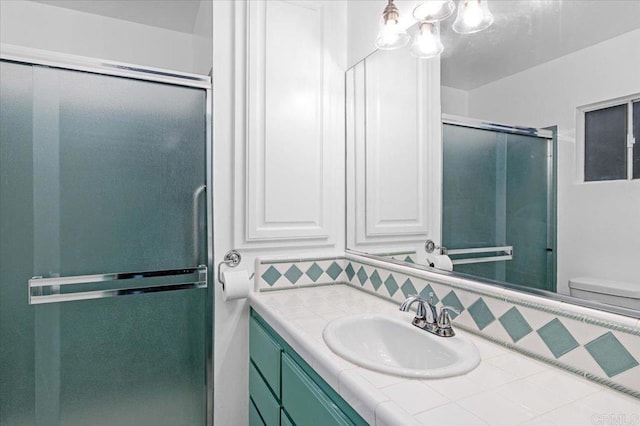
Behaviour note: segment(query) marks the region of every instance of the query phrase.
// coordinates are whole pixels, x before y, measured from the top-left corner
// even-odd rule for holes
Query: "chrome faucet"
[[[418,303],[415,317],[412,322],[413,325],[424,330],[442,337],[450,337],[456,335],[451,325],[451,319],[448,312],[454,312],[460,314],[457,310],[448,306],[441,307],[439,315],[435,306],[428,300],[418,295],[409,295],[405,301],[400,306],[400,311],[407,312],[414,303]]]

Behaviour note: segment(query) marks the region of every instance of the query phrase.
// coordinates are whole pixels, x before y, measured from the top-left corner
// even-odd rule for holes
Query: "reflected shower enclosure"
[[[513,246],[512,259],[491,261],[492,256],[458,255],[455,259],[476,258],[468,263],[461,262],[453,267],[455,271],[534,288],[555,291],[556,285],[555,225],[556,221],[554,147],[552,132],[543,130],[488,126],[465,119],[443,120],[443,186],[442,245],[451,250]]]

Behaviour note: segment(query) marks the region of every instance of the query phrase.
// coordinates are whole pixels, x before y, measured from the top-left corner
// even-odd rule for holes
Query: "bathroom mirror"
[[[481,33],[460,35],[452,31],[453,17],[439,23],[444,51],[439,59],[415,59],[407,48],[390,51],[376,51],[347,71],[347,247],[351,250],[381,256],[421,268],[446,265],[447,260],[424,251],[427,239],[447,248],[455,273],[471,275],[483,282],[639,317],[640,281],[640,149],[626,138],[628,129],[639,140],[640,123],[640,49],[640,2],[620,1],[489,1],[495,22]],[[591,149],[584,130],[587,120],[597,138],[617,144],[617,154]],[[622,178],[604,174],[592,180],[591,168],[615,168],[616,161],[623,165]],[[614,109],[623,108],[621,132],[612,128]]]

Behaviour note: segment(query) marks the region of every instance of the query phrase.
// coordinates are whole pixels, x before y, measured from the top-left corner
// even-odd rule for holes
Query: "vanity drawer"
[[[249,406],[249,426],[265,426],[256,407],[252,399],[250,397]]]
[[[249,381],[249,391],[250,397],[260,415],[266,426],[279,426],[280,422],[280,405],[254,365],[253,362],[250,362]]]
[[[280,364],[282,348],[264,329],[253,316],[250,321],[250,357],[278,399],[280,398]]]
[[[343,412],[301,368],[286,354],[282,354],[282,403],[293,422],[299,425],[315,425],[319,426],[330,425],[349,425],[353,424]]]
[[[282,409],[281,412],[281,421],[280,425],[283,426],[295,426],[293,422],[290,419],[288,415],[284,409]]]

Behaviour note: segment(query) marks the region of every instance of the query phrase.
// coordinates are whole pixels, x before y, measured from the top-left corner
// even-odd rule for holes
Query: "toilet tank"
[[[597,278],[583,277],[569,279],[570,295],[576,297],[600,302],[632,309],[640,310],[640,283],[634,283],[613,281]]]

